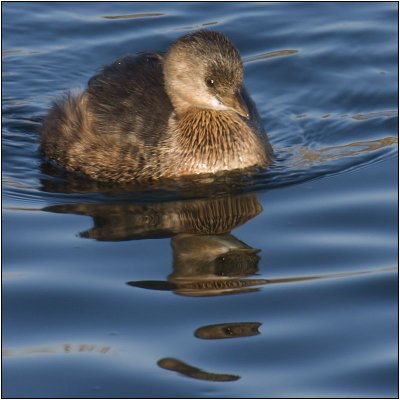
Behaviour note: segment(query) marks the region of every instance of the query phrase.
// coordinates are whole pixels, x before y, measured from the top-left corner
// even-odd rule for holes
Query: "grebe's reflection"
[[[156,203],[139,204],[126,202],[122,203],[77,203],[44,207],[44,211],[84,215],[93,217],[94,228],[80,234],[81,236],[95,239],[101,241],[118,241],[164,237],[169,237],[179,234],[212,235],[218,235],[227,233],[236,227],[241,225],[261,212],[262,208],[254,194],[234,195],[205,199],[185,200]]]
[[[127,283],[131,286],[157,290],[171,290],[180,295],[191,296],[205,296],[242,293],[257,290],[254,286],[268,283],[263,279],[243,279],[258,272],[259,250],[251,247],[229,233],[234,228],[243,224],[261,212],[262,208],[254,194],[248,194],[207,199],[188,200],[163,203],[135,204],[128,203],[112,204],[77,204],[59,205],[47,207],[45,211],[80,214],[93,217],[94,225],[91,229],[81,232],[79,236],[103,241],[116,241],[151,238],[171,237],[173,256],[173,271],[168,277],[168,281],[132,281]]]
[[[222,339],[242,337],[249,336],[254,336],[260,334],[258,329],[261,325],[261,323],[255,322],[244,322],[240,323],[226,323],[209,325],[198,328],[194,333],[194,336],[201,339]]]
[[[225,382],[240,380],[240,376],[228,374],[214,373],[204,371],[196,367],[194,367],[179,360],[174,358],[163,358],[158,361],[158,366],[164,369],[173,371],[178,372],[188,377],[195,379],[211,381],[218,382]]]
[[[255,194],[246,195],[234,195],[204,200],[191,200],[141,205],[128,203],[120,204],[72,204],[47,207],[44,211],[79,214],[93,217],[94,227],[81,233],[82,237],[92,238],[101,241],[115,241],[164,237],[171,237],[173,253],[173,270],[166,281],[130,281],[128,285],[150,289],[170,290],[179,295],[188,296],[212,296],[241,293],[256,290],[254,286],[337,278],[387,271],[396,271],[396,266],[382,269],[307,276],[286,277],[269,279],[250,279],[245,277],[257,273],[259,259],[258,250],[242,242],[230,233],[232,229],[243,224],[261,212],[261,207]],[[199,339],[208,340],[242,338],[258,335],[261,324],[257,322],[223,322],[199,327],[194,332],[194,336]],[[241,378],[236,375],[207,372],[177,359],[169,357],[160,359],[158,364],[161,368],[174,371],[191,378],[223,382],[233,381]]]
[[[257,254],[260,250],[252,248],[239,240],[231,234],[207,235],[179,234],[171,239],[173,254],[173,271],[168,277],[168,281],[136,281],[128,282],[129,285],[148,289],[163,290],[170,290],[179,295],[190,296],[211,296],[242,293],[258,290],[253,286],[268,283],[263,279],[244,279],[243,277],[255,274],[258,270],[258,263],[260,258]]]
[[[246,222],[260,213],[262,209],[255,194],[245,195],[232,195],[223,197],[150,204],[79,204],[59,205],[48,207],[45,211],[86,215],[93,218],[94,226],[90,229],[80,233],[81,237],[91,238],[101,241],[114,241],[166,237],[171,237],[173,256],[173,271],[165,281],[133,281],[127,283],[131,286],[159,290],[170,290],[179,295],[188,296],[212,296],[242,293],[257,290],[255,286],[267,283],[266,279],[250,279],[245,277],[258,273],[259,250],[253,248],[232,235],[230,231]],[[202,326],[195,330],[194,335],[200,339],[222,339],[254,336],[259,334],[260,322],[224,322],[219,324]],[[236,375],[210,373],[174,358],[163,358],[157,362],[161,368],[175,371],[192,378],[213,381],[233,381],[241,378]]]

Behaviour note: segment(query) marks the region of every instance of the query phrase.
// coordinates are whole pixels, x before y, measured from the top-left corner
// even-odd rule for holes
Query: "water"
[[[3,397],[398,397],[397,294],[397,182],[398,178],[397,43],[397,3],[3,3],[3,164]],[[93,185],[44,165],[38,153],[37,130],[53,99],[72,88],[82,88],[98,68],[124,54],[147,50],[162,50],[178,36],[202,27],[223,31],[238,46],[245,61],[246,86],[256,102],[278,158],[269,170],[234,185],[222,181],[217,185],[198,185],[194,191],[187,182],[171,183],[152,188],[115,188]]]

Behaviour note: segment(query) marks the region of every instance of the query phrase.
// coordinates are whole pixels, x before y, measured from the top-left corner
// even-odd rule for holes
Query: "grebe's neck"
[[[217,150],[221,151],[233,144],[231,140],[237,140],[241,137],[246,138],[249,133],[251,133],[250,129],[244,121],[234,112],[208,109],[191,108],[179,116],[175,114],[173,124],[176,134],[182,144],[192,147],[197,147],[207,145],[212,146],[216,146]]]

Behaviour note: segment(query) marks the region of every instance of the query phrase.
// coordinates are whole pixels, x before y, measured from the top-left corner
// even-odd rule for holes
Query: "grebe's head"
[[[171,45],[166,54],[164,64],[164,78],[166,90],[178,115],[192,108],[233,111],[248,119],[248,109],[240,94],[243,81],[243,64],[239,53],[235,46],[222,34],[214,31],[202,30],[181,37]]]

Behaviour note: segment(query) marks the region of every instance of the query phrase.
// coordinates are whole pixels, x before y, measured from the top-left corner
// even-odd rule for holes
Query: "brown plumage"
[[[41,129],[41,150],[45,157],[70,170],[77,171],[94,180],[123,183],[156,179],[164,177],[178,177],[267,166],[272,161],[272,151],[255,106],[243,86],[243,68],[239,53],[223,34],[211,31],[198,31],[178,39],[168,50],[166,54],[150,53],[125,57],[106,67],[89,81],[87,89],[81,94],[71,94],[55,104],[43,122]]]

